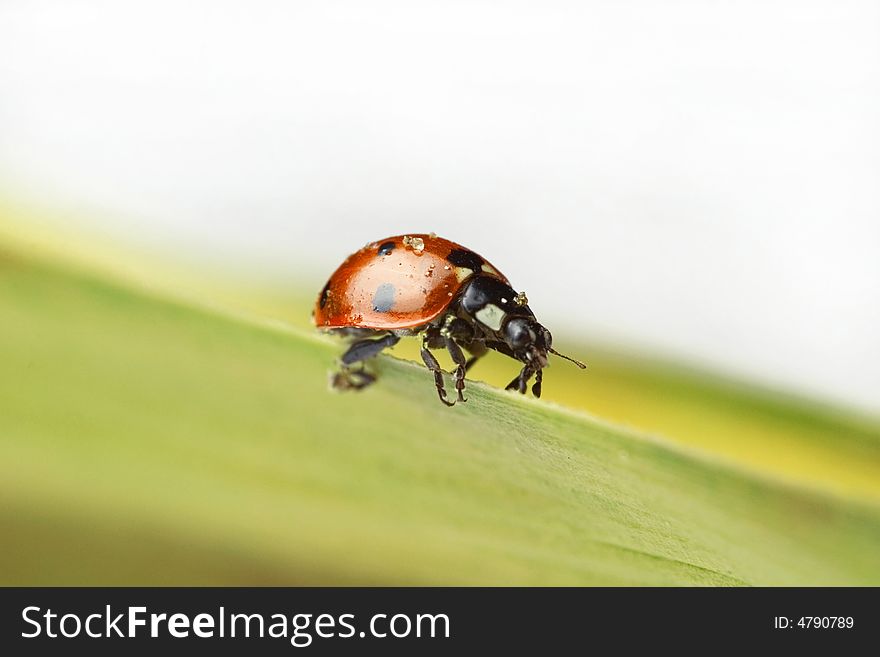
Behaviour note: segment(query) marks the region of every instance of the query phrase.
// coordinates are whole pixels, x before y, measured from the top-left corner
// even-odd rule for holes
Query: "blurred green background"
[[[880,425],[868,418],[668,364],[602,350],[563,333],[556,342],[591,362],[587,373],[557,363],[546,374],[546,400],[526,399],[497,389],[516,368],[501,357],[487,358],[475,372],[468,403],[449,410],[439,404],[424,367],[383,357],[381,383],[362,394],[331,394],[326,381],[342,346],[309,328],[309,289],[273,289],[203,277],[179,265],[157,262],[119,246],[76,238],[7,206],[0,227],[0,342],[4,366],[0,380],[0,445],[3,584],[462,584],[859,585],[880,583]],[[412,360],[414,347],[402,343],[393,356]]]

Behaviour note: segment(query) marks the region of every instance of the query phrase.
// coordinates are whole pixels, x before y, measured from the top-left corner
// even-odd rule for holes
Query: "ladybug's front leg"
[[[525,394],[528,387],[528,381],[535,372],[529,365],[525,365],[522,369],[519,375],[510,382],[506,387],[507,390],[516,390],[521,394]],[[535,383],[538,391],[536,396],[540,396],[540,379]]]
[[[536,398],[540,398],[542,390],[542,374],[543,370],[540,369],[535,372],[535,382],[531,389],[533,393]]]

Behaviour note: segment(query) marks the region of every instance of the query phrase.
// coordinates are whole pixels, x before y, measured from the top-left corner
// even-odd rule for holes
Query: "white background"
[[[784,1],[432,2],[130,2],[2,0],[0,12],[0,194],[25,197],[96,218],[102,231],[152,243],[193,259],[312,283],[316,290],[344,255],[368,241],[399,232],[433,231],[479,250],[528,293],[536,311],[549,327],[630,344],[875,411],[880,405],[880,2]]]

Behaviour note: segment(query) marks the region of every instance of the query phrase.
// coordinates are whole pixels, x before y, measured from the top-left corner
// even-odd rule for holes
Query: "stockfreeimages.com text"
[[[445,614],[373,614],[359,631],[354,614],[302,613],[291,615],[276,613],[270,615],[257,613],[230,613],[222,606],[214,613],[200,613],[193,615],[182,613],[149,613],[145,606],[130,606],[117,613],[107,604],[104,610],[83,616],[72,613],[62,613],[34,606],[25,607],[22,611],[22,619],[26,625],[21,634],[24,638],[48,637],[72,638],[82,636],[93,638],[117,637],[124,638],[135,638],[139,636],[185,638],[192,636],[206,639],[231,637],[260,638],[267,637],[288,639],[294,647],[308,647],[315,638],[350,638],[354,637],[397,638],[413,637],[424,638],[450,638],[450,618]]]

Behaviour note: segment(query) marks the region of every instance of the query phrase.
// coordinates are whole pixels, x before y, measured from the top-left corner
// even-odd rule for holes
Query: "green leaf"
[[[340,350],[336,343],[298,330],[245,321],[153,297],[91,277],[0,251],[0,554],[3,584],[756,584],[880,584],[880,509],[875,504],[788,485],[582,414],[471,382],[467,402],[448,410],[437,401],[430,377],[421,366],[382,357],[380,382],[364,393],[330,393],[326,378]]]

